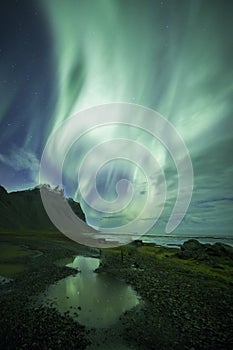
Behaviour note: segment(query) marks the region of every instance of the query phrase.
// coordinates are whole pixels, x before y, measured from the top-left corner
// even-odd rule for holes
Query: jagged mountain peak
[[[45,190],[51,191],[54,195],[58,195],[63,197],[65,200],[64,194],[64,190],[58,186],[52,187],[48,185],[44,184],[34,187],[36,188],[29,189],[13,192],[8,193],[4,187],[0,186],[0,229],[10,229],[41,230],[39,229],[47,230],[56,229],[50,220],[44,208],[42,201],[40,192],[41,188]],[[68,202],[73,211],[78,217],[84,221],[86,221],[84,212],[82,210],[81,205],[73,200],[67,199]]]

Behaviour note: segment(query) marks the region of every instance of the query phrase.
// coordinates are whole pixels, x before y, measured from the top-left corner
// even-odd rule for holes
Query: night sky
[[[232,236],[233,219],[233,194],[232,190],[233,168],[233,20],[233,2],[225,0],[212,1],[184,0],[144,1],[126,0],[17,0],[1,1],[0,28],[0,183],[10,191],[34,187],[39,184],[39,169],[42,152],[51,133],[68,118],[83,109],[100,104],[112,102],[130,102],[154,109],[170,121],[180,133],[189,151],[193,165],[194,177],[194,188],[191,204],[183,221],[174,233],[181,234]],[[176,169],[165,149],[145,134],[116,126],[94,131],[81,140],[79,144],[73,146],[64,163],[63,178],[66,195],[81,201],[89,223],[97,227],[110,227],[126,223],[138,213],[146,191],[142,174],[133,164],[124,160],[113,162],[101,170],[97,180],[97,189],[106,200],[113,200],[116,195],[115,187],[118,180],[127,177],[141,194],[136,201],[127,209],[114,216],[105,215],[90,208],[83,202],[78,188],[76,170],[84,155],[91,147],[112,137],[124,137],[144,143],[158,159],[166,175],[168,197],[163,214],[152,231],[156,233],[163,233],[176,199],[177,185]],[[55,164],[62,153],[63,142],[51,152],[51,164]],[[150,220],[152,214],[148,213],[142,220]]]

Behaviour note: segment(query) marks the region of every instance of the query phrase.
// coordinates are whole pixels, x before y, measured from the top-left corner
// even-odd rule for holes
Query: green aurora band
[[[45,8],[50,22],[54,40],[54,56],[57,69],[57,81],[60,97],[57,103],[54,124],[54,129],[69,116],[82,109],[99,104],[117,101],[137,103],[157,110],[172,122],[182,136],[189,150],[193,162],[195,179],[192,203],[184,221],[176,231],[196,234],[221,233],[229,234],[232,230],[232,199],[230,199],[232,170],[232,157],[229,152],[232,136],[230,127],[232,108],[233,76],[229,69],[230,34],[226,17],[221,17],[221,5],[215,2],[183,1],[173,1],[168,8],[160,2],[140,1],[136,3],[132,1],[56,1],[45,2]],[[159,232],[163,230],[175,199],[177,187],[175,172],[171,167],[171,161],[163,148],[157,144],[147,135],[137,135],[133,132],[117,128],[106,133],[116,137],[122,135],[142,141],[154,151],[164,167],[169,191],[169,196],[162,219],[153,231]],[[128,163],[120,161],[109,167],[103,193],[106,199],[111,199],[115,191],[117,166],[127,174],[132,182],[142,184],[141,174]],[[82,149],[86,152],[93,144],[106,140],[102,132],[97,132],[91,137],[87,137]],[[89,209],[89,222],[97,226],[108,226],[108,217],[105,219]],[[110,220],[124,223],[136,214],[140,201],[135,207]],[[72,170],[72,162],[67,161],[64,170],[68,175]]]
[[[139,104],[156,110],[171,122],[179,132],[187,146],[193,163],[194,177],[194,189],[191,203],[184,220],[174,233],[200,235],[214,234],[227,236],[232,234],[233,203],[232,188],[232,144],[233,78],[232,61],[233,53],[230,2],[212,1],[182,1],[84,0],[42,0],[41,5],[50,29],[53,46],[53,64],[55,72],[57,95],[53,113],[45,126],[43,136],[45,140],[68,118],[81,110],[96,105],[113,102],[126,102]],[[123,137],[143,143],[155,155],[164,171],[166,178],[168,195],[163,214],[151,232],[163,233],[176,199],[177,191],[177,175],[175,166],[171,158],[162,145],[147,134],[129,127],[109,126],[104,130],[95,130],[86,135],[78,144],[73,146],[64,163],[64,181],[66,192],[80,200],[87,215],[88,222],[95,227],[104,227],[125,224],[138,214],[146,195],[145,179],[142,172],[131,163],[123,160],[116,161],[101,169],[97,184],[101,195],[108,200],[113,200],[116,196],[115,183],[122,177],[129,179],[140,195],[135,202],[116,216],[103,215],[90,208],[83,202],[77,187],[76,171],[83,157],[95,144],[119,137]],[[56,150],[51,149],[51,163],[56,164],[56,160],[61,156],[64,139]],[[63,137],[69,139],[69,132]],[[153,177],[153,163],[150,170]]]

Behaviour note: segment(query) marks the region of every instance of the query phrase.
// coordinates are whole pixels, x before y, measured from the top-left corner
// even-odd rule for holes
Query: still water
[[[71,316],[76,319],[82,324],[88,326],[97,328],[110,326],[116,322],[121,314],[139,304],[139,299],[136,293],[130,286],[106,273],[94,273],[94,271],[99,265],[99,259],[87,257],[77,256],[74,261],[66,266],[78,269],[81,272],[74,276],[69,276],[50,286],[46,292],[43,302],[45,304],[53,302],[58,311],[62,313],[69,311]]]

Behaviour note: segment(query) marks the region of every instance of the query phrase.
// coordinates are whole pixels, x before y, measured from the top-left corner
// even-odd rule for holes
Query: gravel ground
[[[201,349],[222,350],[233,349],[233,296],[232,283],[223,282],[223,280],[185,269],[172,263],[172,259],[158,260],[153,256],[139,253],[132,257],[124,257],[123,263],[113,255],[109,254],[103,260],[103,265],[98,271],[107,271],[131,284],[144,301],[143,305],[140,310],[130,310],[121,317],[122,336],[137,349],[188,349],[193,350]]]
[[[186,349],[193,350],[210,349],[229,350],[233,348],[233,297],[232,284],[217,278],[189,270],[172,263],[172,258],[160,260],[148,254],[137,253],[125,256],[122,263],[119,253],[116,260],[116,254],[102,254],[102,266],[98,269],[99,273],[106,272],[126,281],[137,291],[142,300],[140,305],[129,311],[125,312],[114,326],[106,329],[89,329],[77,323],[68,314],[61,316],[53,307],[33,307],[31,299],[46,289],[49,285],[77,271],[73,271],[69,268],[56,266],[53,262],[59,259],[76,255],[94,256],[99,252],[70,242],[47,241],[20,239],[13,238],[13,242],[35,251],[35,255],[22,257],[13,260],[27,266],[26,270],[11,281],[1,285],[0,296],[0,349],[98,349],[133,349],[137,350],[158,349],[164,350],[175,349]]]
[[[34,307],[31,304],[32,297],[43,291],[51,284],[71,274],[78,272],[65,267],[59,267],[54,264],[55,260],[66,257],[71,257],[76,254],[91,254],[86,247],[81,248],[73,243],[46,241],[19,239],[12,239],[13,243],[35,250],[35,255],[31,257],[23,257],[14,259],[14,262],[24,263],[27,268],[24,272],[18,275],[9,283],[1,284],[0,299],[0,349],[85,349],[89,342],[86,336],[88,333],[84,326],[80,325],[71,318],[68,314],[62,317],[53,307]]]

